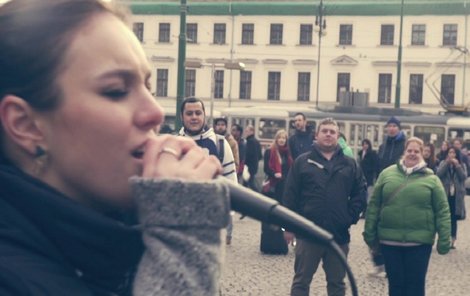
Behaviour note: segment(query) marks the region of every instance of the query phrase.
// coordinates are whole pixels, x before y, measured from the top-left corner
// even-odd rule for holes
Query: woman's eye
[[[126,96],[129,93],[125,90],[117,89],[116,90],[112,90],[106,91],[103,93],[106,97],[108,97],[114,100],[120,99]]]

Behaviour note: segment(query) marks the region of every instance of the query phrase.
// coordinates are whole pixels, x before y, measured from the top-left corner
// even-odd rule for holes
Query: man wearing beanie
[[[392,116],[387,122],[386,127],[386,131],[387,135],[383,143],[380,145],[378,153],[379,161],[379,168],[377,173],[377,177],[385,168],[395,164],[399,160],[403,153],[405,148],[406,137],[401,128],[401,123],[396,117]],[[370,275],[384,277],[385,275],[384,260],[383,255],[379,252],[375,253],[372,253],[372,258],[374,263],[375,269]]]
[[[380,145],[378,154],[379,158],[379,168],[378,175],[384,169],[391,165],[395,164],[403,154],[406,140],[406,137],[401,129],[401,123],[396,117],[392,116],[387,122],[386,127],[386,131],[387,135],[383,143]]]

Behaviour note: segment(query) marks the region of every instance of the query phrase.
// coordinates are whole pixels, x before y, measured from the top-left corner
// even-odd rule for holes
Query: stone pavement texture
[[[288,296],[293,275],[294,249],[290,246],[288,255],[263,255],[259,250],[261,223],[248,217],[240,221],[237,213],[233,216],[234,226],[232,244],[225,248],[225,259],[221,287],[221,296],[253,296],[257,295],[268,296]],[[470,295],[470,216],[466,220],[458,222],[458,237],[455,250],[444,256],[437,254],[434,246],[427,275],[426,290],[426,296],[445,296]],[[373,266],[371,262],[367,247],[361,238],[365,220],[361,220],[350,229],[352,239],[348,259],[357,283],[359,295],[370,296],[387,296],[387,278],[372,277],[367,274],[372,271]],[[311,286],[310,295],[326,296],[326,285],[324,273],[320,265],[315,275]],[[467,213],[470,213],[470,201],[467,196]],[[352,295],[351,291],[348,286],[347,295]],[[348,278],[345,283],[349,286]]]

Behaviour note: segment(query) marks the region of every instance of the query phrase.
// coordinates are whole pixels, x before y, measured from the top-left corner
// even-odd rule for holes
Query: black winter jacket
[[[394,137],[387,137],[383,144],[380,145],[378,153],[379,161],[379,167],[378,174],[391,165],[395,164],[399,160],[403,153],[405,148],[406,138],[402,130]]]
[[[262,157],[262,155],[261,146],[259,142],[254,136],[255,135],[251,135],[246,138],[246,146],[245,163],[248,167],[248,170],[251,176],[253,176],[257,174],[258,170],[259,162]]]
[[[344,156],[339,146],[332,158],[328,162],[314,144],[312,151],[301,155],[295,161],[288,174],[283,197],[283,205],[307,218],[319,226],[333,234],[335,241],[339,244],[348,244],[350,240],[349,227],[358,221],[360,214],[366,206],[366,182],[361,169],[353,158]]]
[[[292,157],[294,160],[300,155],[311,150],[314,138],[311,128],[307,125],[306,131],[302,131],[296,130],[294,135],[293,135],[288,139],[288,143],[289,147]]]
[[[377,152],[371,149],[369,149],[363,158],[363,152],[361,149],[358,153],[358,157],[360,165],[366,179],[367,183],[368,186],[372,186],[374,184],[374,180],[376,179],[378,168],[378,159]]]

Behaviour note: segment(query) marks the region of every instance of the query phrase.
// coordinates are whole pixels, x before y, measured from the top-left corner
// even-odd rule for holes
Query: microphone
[[[316,225],[311,221],[281,205],[276,201],[252,190],[230,181],[222,177],[216,179],[226,185],[229,189],[232,209],[236,211],[260,221],[281,226],[290,232],[292,232],[301,237],[318,243],[331,244],[333,240],[333,235]]]

